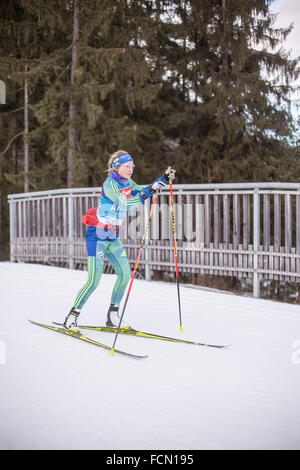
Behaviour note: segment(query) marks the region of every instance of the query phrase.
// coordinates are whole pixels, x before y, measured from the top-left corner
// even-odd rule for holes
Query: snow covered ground
[[[117,355],[111,356],[107,351],[29,324],[28,319],[44,322],[61,321],[69,310],[77,292],[87,278],[88,273],[47,266],[1,262],[0,267],[0,449],[235,449],[300,449],[300,310],[299,306],[181,287],[184,333],[179,332],[176,285],[135,280],[126,313],[126,320],[136,328],[167,335],[220,344],[232,344],[230,348],[221,350],[124,336],[118,336],[117,347],[133,353],[148,354],[150,358],[138,361]],[[89,300],[81,314],[81,323],[103,324],[115,275],[103,275],[99,288]],[[111,346],[114,335],[89,331],[88,335]]]

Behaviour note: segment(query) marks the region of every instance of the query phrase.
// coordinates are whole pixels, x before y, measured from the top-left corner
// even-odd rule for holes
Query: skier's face
[[[134,162],[128,162],[117,168],[117,170],[118,174],[122,177],[128,179],[131,177],[135,166],[133,163]]]

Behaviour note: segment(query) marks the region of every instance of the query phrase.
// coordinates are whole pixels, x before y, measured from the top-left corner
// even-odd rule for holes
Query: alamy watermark
[[[291,355],[291,360],[292,364],[296,365],[300,365],[300,339],[298,339],[293,342],[291,348],[292,346],[293,351]]]
[[[0,365],[2,365],[6,364],[6,345],[4,341],[0,340]]]
[[[183,204],[174,203],[175,223],[175,231],[177,241],[195,242],[204,243],[204,216],[205,218],[204,204],[196,203],[181,203]],[[172,232],[172,214],[170,205],[166,202],[160,202],[154,209],[149,230],[152,240],[169,240]],[[129,211],[120,229],[127,239],[134,240],[143,236],[149,213],[144,214],[142,209],[132,214]],[[104,228],[96,228],[100,235]],[[110,234],[110,238],[113,237],[113,229]],[[118,232],[115,232],[115,237],[118,237]]]

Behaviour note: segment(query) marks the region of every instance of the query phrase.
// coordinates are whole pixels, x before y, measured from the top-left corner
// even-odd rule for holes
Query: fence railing
[[[174,202],[179,266],[180,272],[227,276],[245,277],[253,280],[253,296],[259,297],[261,279],[273,279],[300,282],[300,183],[245,183],[241,184],[216,184],[174,185]],[[9,195],[10,213],[10,261],[45,262],[81,269],[87,265],[87,257],[85,245],[85,228],[80,219],[87,209],[98,205],[99,187],[55,190]],[[170,194],[167,188],[159,194],[154,212],[148,237],[144,245],[143,258],[140,262],[142,276],[149,281],[154,271],[174,271],[174,256],[170,208]],[[150,205],[149,200],[135,210],[127,213],[120,235],[131,263],[135,262],[149,211]]]

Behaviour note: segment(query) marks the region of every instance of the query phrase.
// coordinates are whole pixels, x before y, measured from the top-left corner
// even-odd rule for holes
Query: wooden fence
[[[243,184],[174,185],[175,218],[180,272],[228,276],[245,277],[253,280],[253,293],[256,298],[260,295],[260,279],[273,279],[300,282],[300,183],[247,183]],[[86,209],[98,206],[99,188],[81,188],[77,189],[55,190],[9,195],[10,213],[10,261],[49,263],[83,269],[87,264],[85,241],[85,227],[80,220]],[[149,281],[154,271],[174,271],[174,256],[170,207],[170,192],[166,189],[159,195],[140,264],[140,274]],[[145,204],[128,213],[121,230],[121,239],[126,249],[130,263],[135,262],[150,207],[149,199]]]

